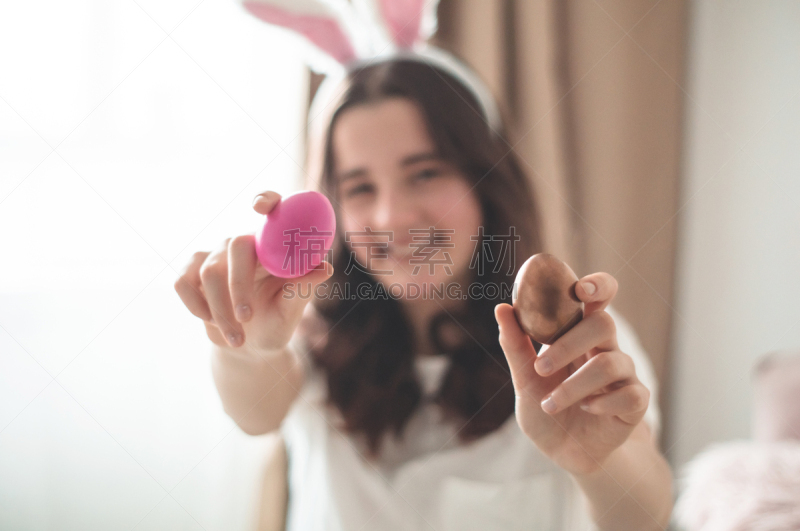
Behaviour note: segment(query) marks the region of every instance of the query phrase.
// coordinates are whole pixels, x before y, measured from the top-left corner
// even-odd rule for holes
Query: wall
[[[272,436],[246,436],[224,412],[211,375],[210,346],[202,322],[187,311],[172,285],[194,251],[213,249],[226,237],[253,230],[264,219],[250,209],[253,196],[269,187],[285,194],[299,187],[308,74],[285,40],[231,0],[178,1],[81,0],[47,2],[0,2],[0,337],[0,529],[252,530],[258,516],[264,457]]]
[[[752,391],[750,372],[757,357],[773,349],[800,348],[800,313],[797,302],[800,292],[800,100],[800,2],[704,1],[691,3],[686,107],[684,172],[676,302],[674,318],[672,412],[669,421],[668,456],[673,466],[680,466],[711,442],[750,436]]]

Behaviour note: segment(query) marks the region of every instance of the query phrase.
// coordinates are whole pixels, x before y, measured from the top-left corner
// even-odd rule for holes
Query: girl
[[[330,260],[298,280],[271,277],[257,261],[252,233],[227,239],[214,253],[198,252],[174,286],[189,310],[203,320],[213,348],[213,372],[226,412],[250,435],[280,430],[289,456],[289,504],[287,530],[423,529],[638,530],[666,528],[672,506],[671,474],[655,443],[659,424],[652,369],[631,328],[609,306],[617,291],[617,281],[605,272],[582,277],[575,292],[585,304],[585,318],[549,348],[533,342],[518,326],[511,304],[511,287],[521,263],[543,249],[533,191],[508,144],[491,128],[474,92],[446,69],[418,60],[395,57],[352,68],[325,121],[324,134],[312,140],[313,185],[329,197],[337,214],[337,232]],[[270,190],[256,197],[253,209],[266,215],[282,198]]]

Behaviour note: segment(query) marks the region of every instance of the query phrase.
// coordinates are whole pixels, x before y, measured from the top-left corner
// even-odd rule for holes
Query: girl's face
[[[457,167],[437,156],[436,147],[428,132],[422,113],[416,104],[405,98],[390,98],[381,101],[348,109],[339,116],[332,137],[335,165],[333,178],[338,181],[337,199],[342,227],[349,238],[348,246],[362,266],[387,288],[396,283],[402,288],[391,288],[390,294],[411,301],[423,299],[423,291],[457,282],[461,284],[460,296],[465,296],[471,273],[470,262],[476,243],[469,238],[477,235],[483,222],[480,204],[470,184]],[[388,234],[364,235],[367,229]]]

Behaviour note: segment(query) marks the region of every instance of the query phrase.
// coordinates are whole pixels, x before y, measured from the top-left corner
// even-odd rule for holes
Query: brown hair
[[[485,235],[509,235],[512,226],[521,239],[514,245],[513,268],[506,260],[496,273],[490,263],[482,275],[474,274],[473,282],[512,286],[518,268],[529,256],[543,250],[533,191],[514,154],[501,137],[490,129],[475,97],[455,77],[428,64],[406,59],[395,59],[354,69],[349,74],[346,90],[325,131],[320,189],[336,205],[332,133],[338,118],[347,108],[394,97],[406,98],[419,106],[440,156],[456,165],[472,185],[482,207]],[[329,403],[340,410],[347,431],[365,436],[371,457],[378,454],[382,436],[389,431],[401,437],[404,427],[421,400],[421,388],[414,371],[414,331],[402,312],[400,302],[390,297],[376,297],[353,300],[333,297],[312,300],[315,324],[303,324],[302,329],[323,331],[314,338],[306,337],[315,364],[326,372]],[[433,318],[428,331],[433,346],[452,360],[435,400],[442,408],[447,418],[458,422],[460,440],[473,440],[500,427],[514,411],[514,392],[505,356],[499,344],[494,307],[501,302],[512,303],[510,293],[503,298],[467,298],[460,312],[441,312]],[[335,272],[327,282],[355,295],[358,284],[369,283],[378,293],[383,287],[369,274],[356,268],[345,274],[351,253],[339,228],[331,252]],[[461,334],[455,345],[443,340],[442,329],[447,326]],[[502,242],[487,241],[493,258],[500,255]]]

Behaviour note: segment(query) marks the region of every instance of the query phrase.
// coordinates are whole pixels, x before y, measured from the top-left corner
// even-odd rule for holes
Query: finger
[[[536,359],[537,354],[529,336],[521,329],[512,306],[506,303],[502,303],[495,306],[495,315],[500,331],[499,338],[500,344],[506,356],[515,388],[519,391],[535,374],[533,360]]]
[[[282,199],[281,195],[273,191],[265,191],[255,197],[252,205],[254,210],[260,214],[265,215],[269,213]]]
[[[222,252],[216,253],[208,257],[200,270],[200,274],[210,311],[215,322],[230,345],[236,348],[242,344],[244,335],[241,326],[234,318],[229,289],[227,267],[227,248]]]
[[[323,261],[310,271],[301,277],[299,277],[293,282],[287,283],[281,291],[283,299],[291,299],[300,298],[307,303],[312,297],[305,294],[316,294],[316,286],[324,282],[332,276],[334,271],[333,265],[326,261]]]
[[[201,282],[199,274],[200,267],[208,255],[208,252],[197,252],[193,256],[190,262],[183,271],[176,281],[174,287],[180,298],[191,313],[205,321],[209,321],[213,318],[207,303],[200,290]]]
[[[602,392],[605,387],[610,386],[620,387],[636,380],[635,369],[632,359],[626,354],[618,350],[602,352],[591,358],[550,393],[550,397],[556,407],[548,412],[553,413],[563,410],[579,402],[592,394]]]
[[[577,358],[595,348],[602,350],[613,350],[618,349],[616,337],[616,327],[612,317],[606,311],[597,311],[582,320],[547,349],[535,362],[536,372],[542,376],[547,376],[564,367]]]
[[[252,316],[252,303],[251,298],[253,294],[255,273],[258,262],[255,246],[255,237],[251,235],[242,235],[232,239],[228,247],[228,278],[231,301],[235,317],[240,322],[247,322]]]
[[[576,287],[576,293],[581,301],[585,303],[584,312],[584,317],[600,310],[604,310],[615,296],[618,290],[618,282],[612,275],[602,272],[588,275],[580,279]]]
[[[297,281],[310,284],[310,289],[312,289],[332,276],[334,272],[334,268],[332,264],[326,261],[323,261],[303,276],[298,278]]]
[[[214,324],[208,322],[204,322],[207,334],[210,340],[215,344],[221,347],[227,347],[228,343],[222,334],[219,328]]]
[[[637,382],[594,397],[589,398],[580,407],[588,412],[599,415],[616,415],[626,422],[632,424],[638,423],[644,416],[649,405],[650,391],[642,384]]]

